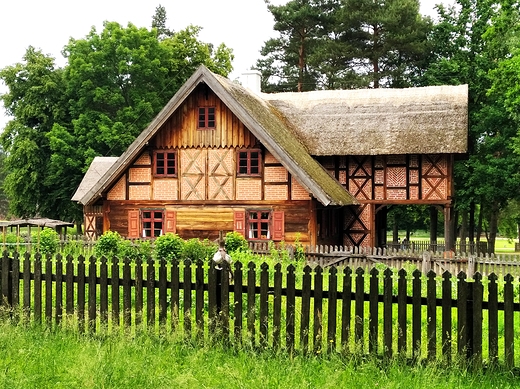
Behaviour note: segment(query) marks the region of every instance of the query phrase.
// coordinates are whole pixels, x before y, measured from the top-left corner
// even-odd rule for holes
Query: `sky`
[[[260,56],[259,51],[265,41],[276,36],[272,28],[274,21],[263,0],[156,0],[158,2],[129,0],[91,0],[87,1],[67,0],[2,0],[0,7],[0,69],[21,61],[27,47],[32,46],[54,57],[57,65],[61,67],[65,65],[65,60],[61,54],[62,49],[68,42],[69,38],[82,39],[95,27],[98,33],[102,31],[104,21],[115,21],[125,26],[130,22],[138,27],[150,27],[155,10],[158,5],[165,7],[167,16],[167,27],[176,31],[183,29],[191,24],[201,26],[200,40],[218,46],[221,42],[232,49],[235,57],[233,64],[234,69],[230,76],[231,79],[237,78],[243,72],[251,68]],[[443,0],[422,0],[421,13],[433,15],[433,5]],[[0,103],[0,132],[9,119]],[[288,0],[270,0],[273,5],[285,4]],[[6,93],[6,87],[0,83],[0,93]]]

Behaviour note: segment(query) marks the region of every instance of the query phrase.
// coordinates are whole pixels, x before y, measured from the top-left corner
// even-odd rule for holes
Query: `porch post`
[[[445,251],[450,251],[455,249],[454,245],[452,229],[454,227],[452,222],[453,214],[453,210],[451,204],[445,204],[444,207],[444,233],[445,247]]]

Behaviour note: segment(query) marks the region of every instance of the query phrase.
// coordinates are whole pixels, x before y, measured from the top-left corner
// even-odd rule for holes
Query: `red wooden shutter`
[[[273,240],[278,241],[280,241],[284,239],[284,212],[282,211],[274,211],[273,214]]]
[[[234,231],[241,233],[244,237],[246,237],[245,233],[246,227],[245,216],[245,212],[243,211],[236,211],[238,212],[234,212]]]
[[[176,212],[174,211],[168,211],[168,209],[165,213],[165,228],[164,232],[167,233],[176,233]]]
[[[139,211],[137,210],[130,210],[128,213],[128,238],[139,238]]]

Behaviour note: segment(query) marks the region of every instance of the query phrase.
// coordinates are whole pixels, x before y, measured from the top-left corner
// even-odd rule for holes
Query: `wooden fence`
[[[500,280],[493,274],[484,279],[478,272],[471,281],[462,273],[455,278],[445,271],[440,278],[431,270],[426,276],[418,269],[409,274],[403,268],[396,273],[388,268],[382,271],[374,267],[368,272],[361,268],[353,270],[349,267],[296,266],[292,263],[283,269],[280,262],[271,268],[266,264],[235,262],[231,278],[202,261],[175,263],[160,261],[136,262],[78,257],[33,257],[28,253],[22,258],[5,254],[1,259],[0,286],[4,306],[11,316],[55,326],[72,317],[82,331],[114,330],[119,327],[178,330],[188,337],[209,341],[208,337],[218,334],[220,341],[236,344],[244,343],[307,353],[337,352],[370,354],[387,358],[398,355],[405,358],[450,361],[469,360],[477,366],[482,366],[484,360],[491,364],[503,364],[509,368],[519,364],[514,352],[515,325],[520,307],[514,296],[517,281],[510,274]]]
[[[425,251],[421,252],[409,250],[392,250],[379,248],[332,246],[306,246],[300,248],[301,256],[308,263],[312,265],[319,265],[324,268],[331,266],[348,266],[354,269],[360,267],[368,271],[372,268],[380,266],[387,267],[397,270],[404,268],[409,270],[420,269],[425,275],[431,270],[440,275],[446,271],[454,275],[464,271],[468,277],[472,277],[478,271],[483,277],[491,274],[502,275],[510,274],[514,276],[520,276],[520,254],[484,254],[480,256],[457,252],[433,252]],[[250,245],[250,249],[256,254],[265,255],[272,255],[276,250],[287,251],[289,258],[297,258],[297,249],[293,246],[275,246],[271,243],[259,242]]]

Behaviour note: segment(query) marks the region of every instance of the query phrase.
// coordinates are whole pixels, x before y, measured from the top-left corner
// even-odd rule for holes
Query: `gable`
[[[179,106],[164,123],[154,137],[150,140],[149,144],[158,149],[165,148],[215,147],[253,147],[259,142],[256,138],[238,118],[206,84],[199,84],[193,91]],[[198,107],[213,107],[215,111],[215,118],[216,124],[214,129],[197,129]]]

